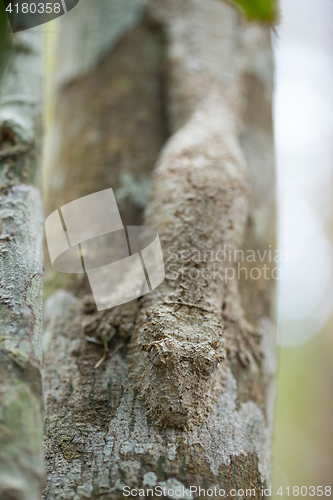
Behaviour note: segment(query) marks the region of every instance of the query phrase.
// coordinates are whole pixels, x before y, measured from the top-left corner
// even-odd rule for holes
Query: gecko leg
[[[102,357],[96,364],[94,367],[95,369],[97,368],[107,359],[109,351],[106,335],[105,333],[102,333],[101,336],[104,348],[104,353]]]

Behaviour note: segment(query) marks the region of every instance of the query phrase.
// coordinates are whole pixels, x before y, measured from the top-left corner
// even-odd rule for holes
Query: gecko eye
[[[219,348],[221,344],[220,345],[220,341],[215,339],[212,343],[211,345],[214,349],[218,349]]]
[[[218,365],[218,361],[216,359],[215,361],[211,363],[211,364],[206,370],[209,375],[211,375],[216,369]]]
[[[149,353],[149,357],[151,362],[156,366],[160,367],[164,365],[166,361],[164,356],[162,352],[155,346],[154,346],[150,349]]]
[[[206,354],[201,354],[197,357],[197,361],[201,371],[208,375],[212,374],[215,370],[217,368],[218,362],[218,361],[215,356],[209,356],[205,353]]]
[[[212,375],[216,369],[218,364],[215,360],[214,362],[208,362],[202,365],[201,368],[203,373],[208,376],[208,375]]]

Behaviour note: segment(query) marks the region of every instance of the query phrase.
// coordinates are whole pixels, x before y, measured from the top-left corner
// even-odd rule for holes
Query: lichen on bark
[[[51,291],[46,303],[45,366],[47,485],[44,494],[46,499],[123,498],[123,485],[143,488],[149,482],[226,488],[256,488],[255,498],[262,498],[261,486],[269,482],[270,456],[272,358],[274,339],[274,282],[224,279],[226,264],[222,264],[222,278],[194,280],[186,274],[167,280],[149,296],[101,313],[89,306],[89,287],[85,278],[69,277],[65,285],[58,287],[50,271],[48,282]],[[169,246],[188,253],[220,250],[225,246],[261,249],[275,244],[274,213],[274,166],[270,112],[272,87],[270,38],[268,28],[243,22],[229,4],[213,0],[154,0],[138,14],[137,24],[105,52],[96,66],[59,87],[56,126],[61,131],[54,161],[56,181],[51,190],[49,211],[80,196],[111,186],[118,193],[120,210],[126,224],[142,222],[157,228],[163,246],[166,268],[170,263]],[[183,372],[171,362],[168,383],[161,376],[154,390],[152,361],[162,365],[168,350],[186,359]],[[96,370],[103,348],[86,340],[106,327],[115,331],[109,343],[110,358]],[[153,177],[149,200],[143,216],[143,201],[130,182],[148,178],[161,149]],[[184,269],[211,270],[214,263],[190,258]],[[177,406],[183,395],[181,418],[167,418],[171,402]],[[260,92],[263,101],[258,120],[251,105]],[[202,373],[206,360],[215,373],[204,378]],[[184,393],[174,383],[178,371]],[[119,121],[122,125],[120,133],[112,126]],[[76,21],[67,18],[67,29]]]
[[[41,44],[40,35],[35,29],[29,32],[14,35],[8,52],[1,81],[0,102],[0,255],[1,259],[0,274],[1,291],[0,296],[0,495],[2,500],[12,499],[36,500],[40,498],[44,477],[44,470],[42,446],[43,440],[43,404],[41,374],[41,351],[43,294],[42,285],[43,255],[43,210],[40,190],[39,149],[41,130],[40,118],[41,108]]]

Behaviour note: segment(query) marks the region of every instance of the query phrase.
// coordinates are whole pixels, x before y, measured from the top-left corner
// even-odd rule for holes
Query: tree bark
[[[41,373],[42,304],[43,300],[42,281],[43,257],[43,211],[40,188],[40,174],[39,169],[41,134],[41,42],[39,33],[32,29],[29,33],[21,33],[13,36],[11,45],[6,55],[6,62],[1,82],[0,105],[0,209],[1,226],[0,247],[1,258],[0,275],[1,290],[0,295],[0,378],[1,384],[0,399],[0,499],[21,499],[34,500],[40,498],[44,477],[43,454],[43,407]]]
[[[155,1],[144,7],[140,2],[126,6],[127,23],[121,23],[123,12],[108,16],[119,1],[101,2],[91,12],[84,1],[64,18],[59,54],[64,66],[72,70],[59,75],[54,159],[52,168],[48,213],[75,198],[112,186],[125,225],[143,224],[157,228],[164,253],[167,275],[163,284],[145,297],[100,313],[92,308],[88,279],[48,271],[46,281],[48,297],[46,304],[45,362],[47,499],[123,498],[123,486],[144,490],[158,486],[170,488],[193,486],[207,490],[199,497],[208,499],[207,488],[224,489],[228,498],[232,488],[255,489],[254,498],[265,498],[262,487],[270,483],[270,454],[272,403],[272,377],[274,369],[274,279],[245,279],[252,263],[240,262],[243,269],[238,280],[238,263],[228,259],[228,252],[254,250],[264,256],[260,266],[271,267],[268,250],[275,249],[275,183],[271,104],[273,73],[269,28],[247,23],[227,4],[217,0]],[[86,336],[99,338],[104,332],[112,333],[109,359],[97,369],[93,367],[102,354],[101,347],[87,341]],[[80,48],[83,35],[89,63],[72,67],[68,36]],[[107,33],[114,33],[114,26],[123,25],[122,32],[108,38],[109,47],[96,43],[96,32],[103,39],[101,11],[108,20]],[[148,199],[150,175],[159,154]],[[191,498],[198,498],[200,493],[192,491]]]

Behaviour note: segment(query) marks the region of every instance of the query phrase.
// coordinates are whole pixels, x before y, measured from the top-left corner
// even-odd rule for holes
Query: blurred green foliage
[[[282,496],[277,494],[278,488],[297,485],[302,486],[333,486],[333,435],[332,431],[333,409],[332,387],[333,383],[333,316],[322,331],[305,344],[291,347],[279,347],[278,353],[279,359],[276,386],[275,422],[274,429],[274,472],[272,500],[287,500],[287,495]]]
[[[274,22],[276,15],[276,6],[274,0],[230,0],[235,4],[241,9],[248,19],[254,20],[255,19],[262,20],[270,22]]]

